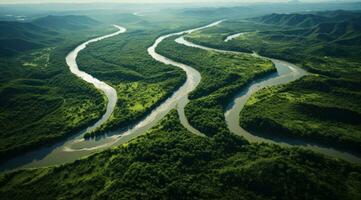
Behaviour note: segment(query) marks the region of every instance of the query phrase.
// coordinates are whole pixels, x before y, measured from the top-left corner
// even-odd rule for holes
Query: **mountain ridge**
[[[100,25],[101,23],[89,17],[80,15],[67,15],[61,16],[49,15],[45,17],[38,18],[30,22],[2,21],[0,21],[0,29],[2,30],[0,33],[0,56],[12,56],[17,54],[23,52],[34,49],[41,48],[53,43],[54,38],[56,42],[58,36],[64,32],[82,30],[91,28],[93,26]]]
[[[32,24],[49,28],[58,29],[71,29],[69,30],[76,29],[83,29],[90,28],[91,26],[100,24],[101,23],[89,17],[81,15],[67,15],[63,16],[57,15],[48,15],[48,16],[36,19],[32,21]]]

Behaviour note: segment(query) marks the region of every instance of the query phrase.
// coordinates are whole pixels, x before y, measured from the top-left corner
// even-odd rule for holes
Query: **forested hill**
[[[104,34],[109,31],[101,26],[90,27],[97,22],[88,17],[78,16],[49,16],[30,22],[6,21],[0,21],[0,121],[0,160],[35,148],[43,144],[47,144],[83,128],[100,118],[104,110],[103,97],[98,91],[71,74],[65,62],[66,56],[78,43],[96,36]],[[69,27],[78,27],[82,29],[71,28]]]
[[[58,35],[62,32],[67,31],[73,31],[90,28],[95,25],[99,25],[100,23],[87,16],[81,16],[71,15],[69,16],[48,16],[37,19],[31,22],[0,21],[0,57],[5,56],[12,56],[18,53],[23,52],[34,49],[46,47],[47,46],[56,43],[59,39]]]
[[[16,54],[16,53],[43,47],[43,43],[47,41],[42,38],[46,38],[52,34],[53,36],[57,34],[57,32],[51,31],[45,28],[40,27],[31,23],[10,22],[6,21],[2,21],[0,24],[1,33],[0,31],[0,56],[11,56]]]
[[[39,26],[56,29],[80,29],[89,28],[92,26],[100,24],[101,23],[89,17],[85,16],[70,15],[66,16],[60,16],[50,15],[45,17],[34,20],[32,23]]]
[[[327,21],[327,18],[323,16],[320,16],[312,14],[279,14],[273,13],[275,14],[272,14],[256,18],[254,18],[254,20],[262,23],[275,25],[282,26],[287,26],[306,27],[314,26],[318,23]]]
[[[355,21],[359,20],[361,16],[361,12],[357,11],[348,11],[339,10],[335,11],[329,11],[310,13],[301,13],[283,14],[279,14],[275,13],[251,19],[253,20],[262,23],[273,25],[284,26],[288,26],[302,28],[311,27],[319,25],[325,23],[343,23],[347,21]]]
[[[264,31],[262,34],[266,36],[267,38],[278,41],[283,40],[303,41],[303,42],[307,41],[310,45],[319,50],[316,52],[324,52],[323,55],[336,56],[341,56],[353,58],[360,57],[361,53],[358,49],[359,45],[361,45],[361,12],[357,11],[342,11],[332,11],[303,14],[273,14],[251,19],[251,20],[268,25],[276,25],[282,28],[278,31]],[[347,50],[351,47],[355,47],[353,51]]]

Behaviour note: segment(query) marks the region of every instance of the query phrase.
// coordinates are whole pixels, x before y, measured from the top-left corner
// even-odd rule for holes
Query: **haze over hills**
[[[324,0],[241,0],[237,1],[231,0],[219,1],[221,0],[200,0],[196,1],[192,0],[141,0],[136,3],[160,3],[164,4],[177,3],[210,3],[214,4],[221,3],[281,3],[311,3],[335,2],[336,1]],[[5,0],[1,0],[0,3],[11,3],[15,4],[28,3],[43,3],[41,4],[48,3],[59,3],[57,2],[66,3],[92,3],[96,2],[117,3],[134,3],[134,1],[130,0],[107,0],[103,1],[95,0],[44,0],[27,0],[29,1],[21,0],[11,0],[13,1]],[[358,2],[358,0],[340,0],[337,2]]]
[[[88,17],[84,16],[78,16],[74,15],[68,16],[52,16],[50,15],[45,17],[39,18],[31,22],[0,21],[0,27],[2,31],[0,33],[0,56],[2,55],[9,56],[14,55],[19,52],[22,52],[37,48],[44,47],[50,44],[54,43],[54,39],[57,40],[57,35],[59,35],[61,31],[73,31],[90,28],[95,25],[99,25],[100,23]]]
[[[361,12],[357,11],[353,11],[335,10],[337,11],[311,12],[300,13],[290,14],[279,14],[275,13],[270,15],[266,15],[261,17],[255,18],[256,21],[268,24],[282,26],[305,27],[309,27],[317,25],[323,23],[327,22],[332,23],[343,22],[351,20],[357,21],[361,16]]]
[[[308,27],[313,26],[320,23],[324,22],[328,19],[327,18],[322,16],[310,14],[305,15],[299,14],[273,14],[264,16],[255,19],[256,21],[268,24],[278,25],[281,26],[287,26],[304,27]]]
[[[43,47],[41,41],[48,37],[52,35],[56,35],[57,33],[42,27],[40,27],[31,23],[12,22],[8,22],[0,22],[0,29],[2,30],[0,33],[0,55],[4,56],[10,56],[16,54],[17,52],[21,52],[37,48]]]
[[[313,43],[314,46],[318,46],[317,44],[319,40],[327,42],[329,45],[336,44],[347,46],[353,46],[358,50],[357,46],[361,45],[361,12],[330,11],[326,12],[321,12],[313,14],[273,14],[252,19],[261,23],[285,27],[289,30],[282,31],[268,32],[263,33],[270,38],[279,40],[286,39],[294,39],[299,41],[306,40]],[[361,51],[357,50],[349,53],[350,57],[356,57],[361,56]],[[339,47],[339,52],[343,48]]]
[[[58,16],[50,15],[45,17],[36,19],[32,22],[33,24],[44,27],[54,29],[62,29],[75,30],[79,29],[90,28],[91,26],[98,25],[101,23],[97,21],[86,16],[69,15],[63,16]]]
[[[232,3],[209,1],[199,1],[188,4],[177,0],[170,4],[152,3],[92,3],[70,4],[58,3],[0,6],[0,200],[99,199],[174,199],[309,200],[361,200],[361,2],[349,3],[334,2],[330,3],[290,1],[283,3]]]

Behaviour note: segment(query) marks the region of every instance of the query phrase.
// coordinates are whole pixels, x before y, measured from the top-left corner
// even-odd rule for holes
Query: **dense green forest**
[[[361,37],[361,26],[360,21],[361,13],[357,12],[337,11],[313,13],[311,16],[334,16],[332,17],[325,17],[330,21],[322,23],[322,21],[317,24],[311,25],[307,27],[300,26],[299,23],[305,23],[309,21],[309,14],[274,14],[247,20],[237,21],[232,20],[223,22],[219,27],[215,27],[199,32],[197,32],[188,37],[189,40],[214,47],[251,52],[255,51],[262,55],[274,58],[282,59],[298,63],[303,66],[311,72],[339,78],[360,78],[360,73],[359,69],[361,53],[359,46],[359,41]],[[242,32],[246,34],[224,43],[227,36]],[[267,18],[274,19],[276,15],[280,15],[281,20],[276,25],[264,19]],[[284,25],[293,22],[295,26]]]
[[[124,199],[230,199],[238,198],[249,199],[359,199],[361,194],[361,168],[341,161],[332,160],[310,152],[294,148],[287,149],[265,144],[260,145],[250,144],[237,136],[225,134],[219,134],[212,139],[197,136],[186,131],[178,121],[177,112],[172,112],[161,123],[146,134],[125,145],[93,155],[87,158],[68,164],[56,167],[28,170],[22,170],[0,175],[0,196],[4,199]]]
[[[53,17],[40,18],[33,23],[9,22],[0,22],[1,30],[0,38],[5,42],[0,43],[1,49],[5,49],[7,53],[1,53],[0,66],[0,121],[0,160],[50,142],[54,142],[67,135],[74,134],[99,119],[105,110],[105,102],[101,94],[90,85],[85,83],[71,74],[65,62],[65,56],[81,41],[113,30],[108,28],[89,28],[96,23],[101,27],[100,23],[85,17],[92,24],[85,23],[74,32],[72,26],[67,29],[69,21],[76,21],[78,16],[70,16],[63,20],[56,19],[63,23],[58,23],[56,27],[62,27],[61,30],[54,29],[46,23],[53,24]],[[23,46],[23,42],[38,44],[19,49],[11,47],[13,40],[22,42],[14,42],[15,46]],[[84,17],[79,17],[80,21],[84,21]]]
[[[185,8],[179,5],[168,7],[156,4],[148,5],[109,4],[89,6],[85,3],[77,11],[73,5],[56,4],[56,10],[47,10],[48,5],[20,8],[0,8],[0,169],[12,169],[0,173],[0,199],[188,199],[280,199],[361,200],[361,164],[317,153],[302,147],[282,146],[282,139],[273,143],[253,143],[231,132],[225,120],[225,110],[240,92],[257,81],[277,76],[275,65],[268,59],[250,54],[254,51],[264,56],[286,60],[296,64],[309,72],[306,76],[287,84],[264,88],[252,95],[239,115],[241,127],[257,136],[302,139],[306,145],[325,145],[345,157],[352,155],[342,151],[360,152],[361,142],[361,48],[361,11],[304,11],[308,10],[361,9],[361,3],[305,4],[293,2],[284,4],[259,4],[252,6]],[[177,36],[167,38],[158,45],[157,53],[175,61],[186,64],[200,72],[202,81],[188,96],[190,101],[184,109],[190,125],[205,135],[200,136],[189,132],[180,121],[178,112],[174,109],[149,130],[120,135],[119,131],[133,126],[173,94],[186,80],[186,73],[176,66],[163,64],[150,56],[146,50],[161,36],[205,25],[225,18],[219,25],[184,35],[185,39],[195,43],[219,49],[232,50],[241,53],[224,53],[189,47],[176,42]],[[117,31],[111,24],[123,26],[128,29],[125,33],[89,44],[77,57],[79,69],[115,88],[118,96],[116,107],[108,121],[95,131],[76,138],[70,138],[99,120],[106,110],[106,99],[103,93],[70,72],[65,60],[68,53],[84,41]],[[39,157],[23,153],[61,141],[69,137],[68,143],[62,144],[52,152]],[[60,160],[62,156],[76,157],[76,161],[50,167],[46,159]],[[5,163],[17,155],[25,155],[25,161],[15,159],[20,165]],[[39,162],[42,168],[30,168],[27,162]],[[238,37],[225,41],[230,36],[239,33]],[[23,13],[21,23],[16,12]]]
[[[340,84],[340,81],[317,76],[309,76],[288,85],[264,89],[250,99],[241,114],[241,126],[255,132],[262,132],[266,134],[282,134],[309,138],[322,143],[330,143],[334,145],[355,150],[359,150],[361,146],[361,118],[360,101],[361,95],[358,88],[361,87],[359,83],[343,81],[344,85]]]
[[[182,70],[175,67],[163,64],[156,61],[147,53],[147,49],[155,40],[159,33],[147,26],[138,27],[140,22],[135,22],[126,28],[130,30],[118,37],[90,45],[90,46],[79,54],[79,68],[112,85],[116,89],[118,96],[118,100],[117,105],[110,119],[100,129],[95,132],[86,135],[98,135],[108,131],[115,130],[139,121],[139,119],[147,114],[172,94],[179,87],[184,83],[186,78],[185,74]]]
[[[157,50],[162,55],[193,67],[201,73],[202,79],[198,87],[190,95],[191,102],[187,106],[185,111],[191,125],[205,134],[211,136],[221,131],[227,131],[223,115],[225,106],[227,106],[228,100],[237,92],[249,82],[257,77],[274,72],[275,70],[273,64],[269,61],[246,54],[236,54],[220,53],[193,48],[178,44],[174,41],[176,37],[172,37],[162,42]]]
[[[102,34],[114,32],[115,28],[88,17],[71,15],[61,16],[50,15],[27,22],[1,21],[0,25],[5,31],[0,32],[0,38],[7,42],[0,43],[0,49],[4,50],[1,59],[0,87],[1,101],[1,131],[0,158],[3,159],[60,139],[71,134],[75,134],[98,120],[105,111],[105,101],[100,92],[71,73],[65,62],[66,55],[79,44],[84,41]],[[123,20],[129,29],[126,34],[90,45],[79,56],[78,60],[80,69],[90,73],[96,77],[111,84],[118,92],[118,100],[116,109],[108,123],[95,133],[87,133],[87,136],[131,125],[139,120],[173,93],[185,80],[184,72],[171,66],[167,66],[155,61],[145,51],[161,32],[172,31],[165,28],[170,26],[169,22],[160,21],[156,18],[149,18],[153,24],[132,15],[120,15],[118,19],[112,19],[112,24]],[[172,21],[174,31],[192,26],[187,18]],[[193,24],[204,23],[200,20],[194,20]],[[22,41],[35,45],[23,45]],[[30,48],[17,49],[21,46]],[[13,39],[18,42],[12,43]]]
[[[52,15],[36,18],[28,22],[6,21],[0,21],[0,26],[5,29],[0,34],[0,39],[4,41],[0,45],[1,66],[0,91],[2,97],[0,106],[1,130],[0,158],[5,159],[43,145],[49,144],[69,135],[73,135],[97,121],[105,111],[105,100],[101,93],[72,74],[65,62],[65,56],[79,44],[91,38],[108,33],[114,32],[115,28],[109,25],[121,23],[128,28],[127,33],[120,36],[92,44],[79,54],[78,60],[80,68],[115,87],[118,94],[117,106],[109,121],[96,132],[86,133],[86,137],[131,126],[138,121],[172,94],[185,80],[185,73],[177,68],[160,63],[151,58],[147,53],[147,49],[159,35],[192,27],[205,23],[206,19],[202,19],[186,17],[179,19],[173,15],[166,13],[150,17],[145,20],[137,16],[129,14],[122,14],[99,16],[101,22],[85,16],[75,15]],[[169,20],[160,20],[165,17]]]
[[[186,80],[185,74],[181,69],[155,61],[147,52],[147,48],[153,44],[157,37],[169,33],[187,29],[208,23],[211,20],[202,18],[185,16],[181,18],[167,12],[149,16],[145,19],[139,16],[128,14],[123,14],[101,19],[105,21],[110,20],[111,24],[120,22],[127,28],[127,32],[117,37],[108,39],[101,42],[92,44],[80,53],[78,61],[80,69],[91,74],[108,83],[116,89],[118,96],[118,101],[115,110],[109,120],[97,130],[86,134],[85,137],[99,136],[110,131],[114,131],[133,125],[172,95]]]
[[[265,89],[260,92],[248,102],[246,109],[241,112],[241,126],[260,134],[276,134],[307,138],[316,141],[340,146],[358,151],[360,147],[360,126],[361,112],[359,105],[361,82],[360,59],[360,50],[358,42],[361,38],[360,12],[332,11],[328,12],[318,12],[310,14],[275,14],[249,19],[249,21],[227,21],[218,26],[192,34],[186,38],[190,41],[217,48],[241,51],[255,51],[263,55],[282,59],[297,63],[310,72],[314,74],[288,86]],[[245,32],[235,39],[225,42],[227,36],[240,32]]]

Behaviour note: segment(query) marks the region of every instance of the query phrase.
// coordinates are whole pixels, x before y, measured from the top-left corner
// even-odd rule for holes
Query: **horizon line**
[[[132,4],[136,5],[143,4],[209,4],[210,2],[209,1],[191,2],[187,1],[187,2],[141,2],[116,2],[110,1],[100,2],[96,1],[84,2],[85,1],[69,2],[59,1],[57,2],[0,2],[0,5],[44,5],[65,4],[75,4],[79,5],[86,4]],[[241,5],[258,4],[314,4],[335,3],[341,4],[344,3],[361,3],[361,0],[359,1],[345,0],[346,1],[329,0],[314,2],[316,1],[284,1],[270,2],[264,1],[242,2],[232,1],[226,2],[219,0],[220,1],[216,1],[210,3],[216,4],[218,3],[229,4],[237,4]]]

